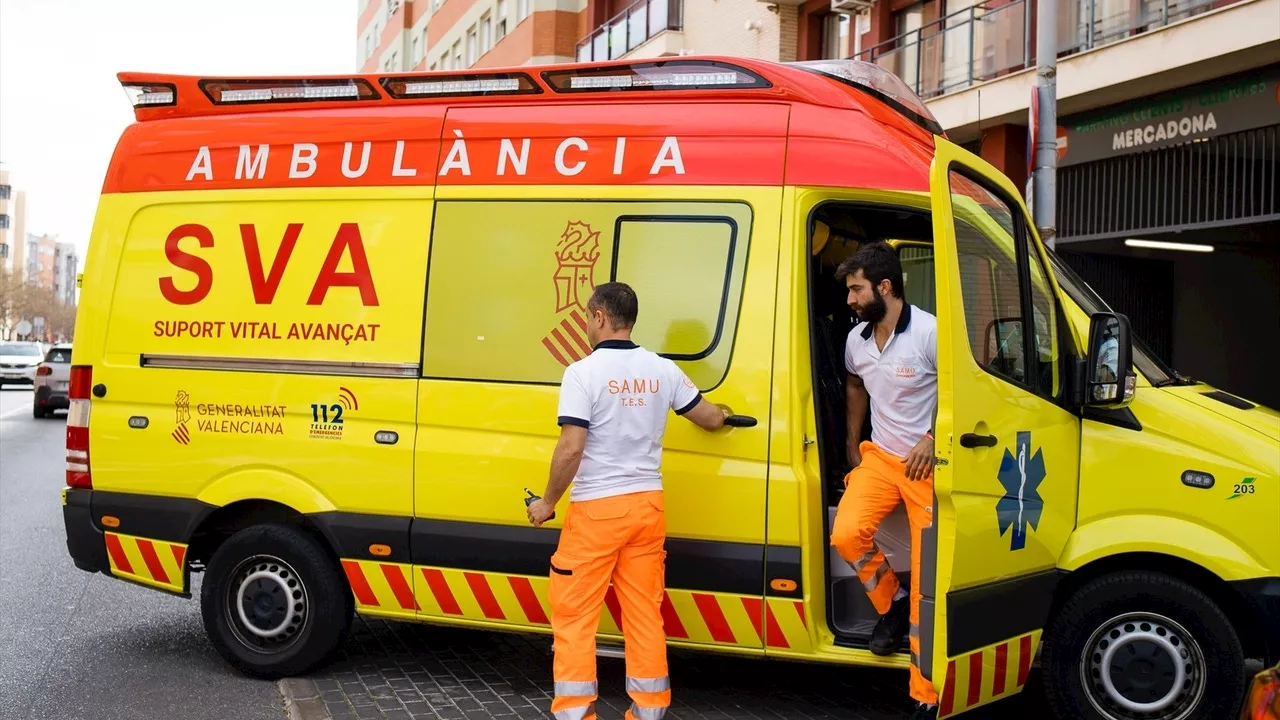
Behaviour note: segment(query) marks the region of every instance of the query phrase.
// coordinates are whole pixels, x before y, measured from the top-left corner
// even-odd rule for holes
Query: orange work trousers
[[[846,476],[846,490],[838,506],[830,543],[856,572],[876,610],[882,615],[888,611],[901,584],[874,539],[880,523],[901,501],[905,503],[911,534],[911,567],[913,582],[910,591],[910,694],[917,701],[929,704],[938,703],[937,694],[931,682],[923,677],[919,669],[920,640],[919,635],[919,580],[921,531],[931,523],[933,494],[932,473],[924,479],[913,481],[907,478],[905,461],[866,440],[860,444],[861,463]]]
[[[665,511],[662,491],[651,491],[571,503],[551,565],[549,590],[554,640],[554,697],[551,708],[555,720],[594,720],[598,690],[596,668],[596,638],[606,593],[612,581],[620,605],[625,645],[626,689],[632,701],[625,720],[661,720],[671,702],[666,650],[666,638],[661,611],[665,588]]]

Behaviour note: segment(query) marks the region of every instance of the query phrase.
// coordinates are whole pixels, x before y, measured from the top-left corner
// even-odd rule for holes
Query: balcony
[[[1032,0],[1014,0],[1005,4],[981,3],[939,19],[860,52],[854,58],[874,62],[896,74],[924,99],[937,97],[1034,66],[1032,12]],[[1240,0],[1064,0],[1058,4],[1058,57],[1076,54],[1141,34]]]
[[[576,49],[577,62],[588,62],[618,59],[637,49],[652,39],[670,30],[677,31],[682,29],[683,13],[683,0],[640,0],[618,14],[579,42]]]

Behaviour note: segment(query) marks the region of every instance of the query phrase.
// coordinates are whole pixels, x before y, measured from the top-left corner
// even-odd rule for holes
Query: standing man
[[[859,577],[881,617],[873,632],[869,648],[879,656],[896,653],[910,620],[910,694],[918,703],[916,718],[936,718],[937,692],[919,671],[919,582],[921,531],[932,522],[934,443],[932,432],[937,403],[936,317],[903,301],[903,274],[897,254],[884,242],[864,246],[839,266],[837,276],[849,290],[847,303],[865,324],[850,331],[846,344],[848,434],[847,447],[852,470],[845,478],[846,490],[838,507],[830,542]],[[912,587],[908,596],[874,540],[879,524],[901,501],[905,502],[911,533]],[[869,404],[873,428],[871,442],[859,442]]]
[[[628,695],[633,699],[626,720],[661,720],[671,702],[661,604],[665,590],[665,522],[661,472],[662,442],[670,409],[710,431],[723,427],[727,412],[703,399],[694,385],[674,363],[638,346],[629,339],[638,314],[638,299],[629,285],[614,282],[597,286],[587,304],[589,341],[594,352],[565,369],[557,412],[561,433],[551,461],[549,481],[543,498],[528,505],[528,519],[537,527],[547,521],[572,481],[574,485],[557,552],[551,558],[549,594],[554,640],[554,698],[551,709],[556,720],[595,720],[594,702],[598,697],[595,638],[606,590],[612,580],[622,610]]]

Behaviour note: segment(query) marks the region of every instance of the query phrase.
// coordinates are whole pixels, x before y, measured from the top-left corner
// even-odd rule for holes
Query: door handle
[[[755,417],[744,415],[730,415],[724,421],[725,425],[736,427],[753,427],[758,423]]]
[[[997,446],[997,438],[993,435],[980,435],[972,433],[965,433],[961,435],[960,442],[961,446],[965,448],[992,447]]]

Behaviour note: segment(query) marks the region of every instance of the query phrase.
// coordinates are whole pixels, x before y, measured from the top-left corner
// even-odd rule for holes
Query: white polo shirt
[[[589,356],[570,365],[564,373],[558,404],[558,423],[581,426],[588,430],[584,453],[569,496],[572,502],[661,489],[662,442],[670,409],[682,415],[697,405],[701,397],[696,387],[675,363],[628,341],[610,340],[599,343]]]
[[[931,428],[937,402],[936,317],[910,304],[904,304],[898,323],[882,351],[877,348],[872,323],[864,323],[850,331],[846,344],[845,365],[848,372],[861,378],[870,397],[870,410],[872,422],[872,442],[882,449],[899,457],[905,457]]]

